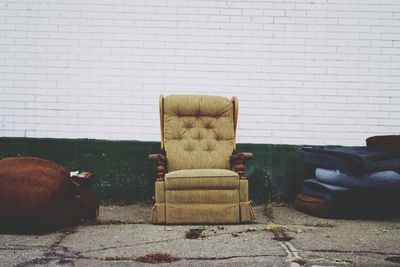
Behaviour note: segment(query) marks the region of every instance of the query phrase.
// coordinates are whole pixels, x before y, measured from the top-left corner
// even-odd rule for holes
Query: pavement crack
[[[178,238],[174,238],[161,240],[144,242],[138,243],[130,244],[119,246],[115,246],[105,247],[97,249],[93,249],[80,252],[81,253],[86,253],[103,251],[111,249],[126,248],[133,247],[141,245],[154,244],[166,243],[167,242],[185,239],[188,239],[184,237],[180,237]],[[261,229],[260,230],[248,231],[244,230],[242,231],[238,231],[223,233],[214,234],[208,235],[204,235],[202,238],[204,239],[210,237],[226,235],[231,235],[235,233],[248,233],[261,232],[265,232],[265,230]]]
[[[56,261],[56,264],[59,265],[69,264],[73,266],[74,264],[73,259],[81,258],[78,252],[71,252],[67,247],[59,245],[67,236],[76,232],[75,228],[69,228],[62,231],[58,238],[49,246],[14,246],[9,248],[10,251],[11,249],[18,250],[24,250],[38,248],[45,250],[42,256],[31,260],[19,263],[14,267],[26,267],[31,266],[48,264],[51,262]]]
[[[113,246],[96,249],[88,250],[80,252],[80,253],[84,253],[95,252],[103,251],[111,249],[125,248],[132,247],[140,245],[155,244],[163,243],[173,241],[180,240],[184,238],[176,238],[174,239],[169,239],[153,241],[139,243],[123,245],[119,246]]]
[[[108,220],[106,221],[94,221],[86,222],[82,225],[87,226],[91,226],[108,225],[129,225],[144,224],[148,224],[148,222],[144,220],[132,221],[127,222],[120,220]]]
[[[78,231],[74,228],[68,228],[61,231],[61,235],[56,239],[50,247],[50,248],[59,246],[60,243],[68,236],[77,232]]]
[[[5,247],[0,247],[0,251],[17,250],[21,251],[24,250],[42,249],[48,249],[48,246],[36,246],[18,245],[13,245]]]
[[[273,254],[258,254],[254,255],[240,255],[221,257],[183,257],[180,259],[189,260],[207,260],[211,261],[216,260],[226,260],[238,258],[248,258],[267,257],[274,256],[281,257],[285,257],[285,256]]]
[[[76,252],[71,252],[67,250],[62,250],[62,252],[56,251],[52,249],[48,250],[50,251],[44,253],[43,256],[27,261],[22,262],[14,266],[15,267],[24,267],[41,265],[48,264],[54,261],[58,265],[62,265],[67,264],[74,265],[74,260],[84,258]]]
[[[32,266],[40,264],[41,265],[47,264],[54,260],[53,258],[38,258],[31,260],[20,263],[14,266],[15,267],[25,267]]]
[[[237,255],[222,257],[179,257],[180,260],[190,260],[197,261],[195,260],[204,261],[213,261],[226,260],[238,258],[247,258],[268,257],[274,256],[281,257],[285,257],[285,256],[273,254],[257,254],[255,255]],[[135,258],[134,256],[124,257],[109,257],[111,258],[83,256],[80,258],[85,259],[100,260],[104,261],[105,260],[114,260],[123,261],[134,260]]]
[[[300,256],[298,252],[299,252],[293,245],[286,241],[281,241],[280,244],[285,250],[287,253],[287,261],[293,263],[295,263],[299,265],[304,265],[306,262],[306,260]]]
[[[346,250],[328,249],[311,249],[313,250],[308,250],[306,251],[315,252],[334,253],[351,253],[368,254],[385,255],[389,255],[394,256],[392,255],[399,256],[400,256],[400,254],[398,253],[393,253],[376,251],[360,250]]]

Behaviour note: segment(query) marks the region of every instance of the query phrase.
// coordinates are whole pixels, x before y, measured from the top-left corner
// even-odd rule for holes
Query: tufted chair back
[[[171,95],[164,97],[160,97],[161,141],[161,146],[165,150],[168,164],[168,172],[185,169],[230,169],[230,158],[235,148],[235,140],[237,116],[237,98],[235,97],[230,100],[224,97],[214,96],[190,95]]]

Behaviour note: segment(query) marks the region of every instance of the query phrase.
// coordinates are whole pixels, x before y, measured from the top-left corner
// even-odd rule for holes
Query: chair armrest
[[[245,162],[247,160],[252,158],[253,156],[253,154],[249,152],[240,152],[233,154],[231,157],[230,164],[231,162],[231,169],[239,174],[239,178],[242,179],[246,179],[245,175],[244,174],[246,169]]]
[[[162,160],[162,161],[166,161],[166,157],[162,154],[149,154],[148,159],[149,157],[149,160],[157,161]]]
[[[239,153],[234,153],[231,157],[231,161],[240,160],[245,160],[253,158],[253,153],[249,152],[237,152]]]
[[[166,157],[162,154],[151,154],[148,156],[149,160],[155,161],[156,163],[157,180],[164,180],[165,175],[166,171],[166,165],[167,161]]]

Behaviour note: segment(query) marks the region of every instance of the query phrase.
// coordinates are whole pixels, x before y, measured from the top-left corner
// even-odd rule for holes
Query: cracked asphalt
[[[99,217],[96,222],[84,224],[47,235],[0,235],[0,266],[120,266],[150,266],[155,264],[138,261],[139,257],[155,253],[164,253],[179,259],[173,262],[157,264],[177,266],[325,266],[400,266],[400,219],[366,220],[327,220],[306,215],[297,211],[289,206],[273,205],[267,213],[264,205],[255,207],[258,219],[257,223],[241,225],[205,225],[163,226],[149,224],[151,206],[142,204],[122,206],[111,205],[101,206]],[[276,240],[272,232],[265,229],[277,226],[290,237],[287,242]],[[202,229],[199,239],[187,239],[184,234],[190,229]]]

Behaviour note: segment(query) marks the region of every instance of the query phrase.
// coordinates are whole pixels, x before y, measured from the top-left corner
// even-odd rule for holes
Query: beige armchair
[[[172,95],[164,97],[160,95],[161,149],[164,153],[149,155],[149,159],[156,161],[157,179],[155,186],[155,204],[152,211],[152,222],[156,224],[209,224],[251,222],[256,218],[248,198],[248,181],[244,175],[245,169],[244,161],[252,157],[251,153],[234,153],[236,145],[235,141],[238,109],[238,101],[235,96],[230,100],[226,98],[217,96],[183,95]]]

